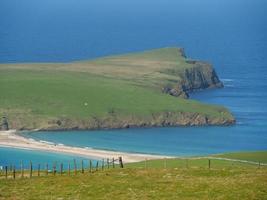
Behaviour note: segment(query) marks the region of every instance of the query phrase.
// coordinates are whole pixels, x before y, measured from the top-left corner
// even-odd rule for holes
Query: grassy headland
[[[185,58],[181,49],[173,48],[165,48],[146,52],[109,57],[88,61],[68,63],[62,63],[0,64],[0,89],[1,93],[0,104],[0,113],[8,117],[11,128],[20,129],[70,129],[119,128],[135,126],[203,125],[212,124],[230,124],[234,122],[233,117],[225,107],[204,104],[193,100],[187,100],[180,97],[185,97],[190,90],[222,86],[210,64],[189,61]]]

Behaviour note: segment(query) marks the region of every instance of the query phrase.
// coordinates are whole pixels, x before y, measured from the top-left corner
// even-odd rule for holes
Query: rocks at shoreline
[[[1,125],[0,130],[5,131],[9,130],[9,126],[7,118],[4,116],[3,118],[2,116],[2,121],[0,125]]]
[[[131,116],[121,116],[111,115],[107,117],[94,117],[89,119],[79,120],[75,119],[63,118],[51,120],[46,124],[42,124],[42,127],[39,127],[39,130],[86,130],[109,129],[120,129],[124,128],[145,127],[164,127],[187,126],[204,126],[217,125],[226,126],[231,125],[235,123],[235,118],[227,118],[219,116],[215,117],[211,117],[207,116],[197,113],[169,112],[162,112],[164,113],[153,114],[150,116],[143,117]],[[21,130],[31,130],[37,127],[30,127],[24,126]]]

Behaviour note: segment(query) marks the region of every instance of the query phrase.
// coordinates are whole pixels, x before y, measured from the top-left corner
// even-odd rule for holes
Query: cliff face
[[[34,129],[45,130],[85,130],[108,129],[118,129],[122,128],[143,127],[155,127],[188,126],[201,126],[218,125],[222,125],[227,126],[235,123],[235,119],[232,117],[225,117],[226,111],[222,110],[220,115],[216,116],[212,116],[204,115],[199,113],[181,112],[171,112],[153,113],[149,116],[129,116],[111,115],[104,117],[93,117],[89,119],[78,119],[62,118],[47,120],[44,124],[44,121],[38,123],[32,123],[25,125],[22,120],[20,124],[17,128],[24,130]]]
[[[223,84],[219,79],[214,69],[210,63],[199,61],[189,60],[185,61],[192,66],[191,68],[187,68],[177,74],[181,79],[181,81],[179,81],[174,85],[170,87],[171,86],[164,86],[163,88],[163,92],[166,93],[170,94],[170,95],[184,98],[188,98],[189,97],[189,93],[194,91],[199,90],[210,88],[219,88],[223,87]],[[181,55],[185,57],[185,54],[182,48],[181,51]]]
[[[9,127],[8,122],[6,117],[3,117],[2,119],[2,123],[0,125],[0,130],[9,130]]]
[[[183,74],[180,75],[183,77],[183,81],[181,83],[183,88],[185,92],[191,92],[195,90],[197,90],[209,88],[218,88],[223,87],[222,83],[219,79],[215,71],[212,67],[211,64],[202,62],[196,61],[194,65],[195,66],[190,69],[186,69]]]

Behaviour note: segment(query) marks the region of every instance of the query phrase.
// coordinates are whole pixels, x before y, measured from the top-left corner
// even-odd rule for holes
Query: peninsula
[[[0,89],[1,93],[0,104],[0,114],[7,116],[10,129],[25,130],[54,130],[122,128],[139,127],[166,126],[224,125],[230,125],[235,123],[235,119],[227,109],[221,106],[210,105],[188,99],[190,92],[210,88],[219,88],[223,86],[211,64],[186,58],[184,51],[180,48],[163,48],[142,52],[101,58],[89,61],[80,61],[68,63],[33,63],[11,64],[0,64]]]

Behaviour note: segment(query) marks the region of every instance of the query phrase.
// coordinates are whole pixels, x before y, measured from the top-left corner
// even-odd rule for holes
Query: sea
[[[208,61],[212,63],[225,87],[221,89],[206,90],[193,93],[189,97],[208,103],[223,105],[231,111],[237,120],[236,125],[223,127],[175,127],[88,131],[78,131],[23,133],[26,137],[74,146],[87,147],[117,151],[180,156],[204,155],[238,151],[246,151],[267,150],[267,13],[267,0],[136,0],[23,0],[0,0],[0,63],[65,62],[88,59],[164,47],[184,47],[188,57],[195,59]],[[11,163],[18,164],[19,160],[38,162],[52,162],[56,160],[72,160],[74,156],[35,151],[0,148],[0,165]]]

